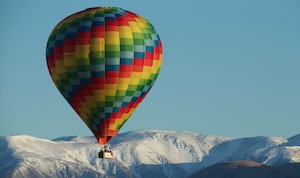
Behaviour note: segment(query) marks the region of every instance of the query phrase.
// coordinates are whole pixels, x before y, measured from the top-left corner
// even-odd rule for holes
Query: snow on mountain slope
[[[225,137],[205,135],[185,132],[165,131],[134,131],[120,134],[112,139],[109,145],[114,152],[114,158],[110,160],[96,158],[100,148],[94,137],[79,137],[73,136],[63,137],[52,140],[40,139],[25,135],[19,135],[4,137],[0,137],[0,162],[5,164],[0,164],[0,177],[90,177],[124,177],[128,178],[135,177],[139,178],[156,177],[160,178],[167,177],[178,178],[187,177],[198,170],[219,162],[234,160],[248,160],[271,165],[278,165],[295,162],[300,162],[300,137],[296,136],[287,140],[279,137],[259,137],[235,139]]]
[[[208,154],[208,150],[214,146],[230,138],[211,136],[206,136],[192,133],[168,131],[139,131],[137,132],[131,132],[123,134],[113,139],[111,143],[119,160],[130,167],[134,174],[138,177],[154,177],[153,174],[157,177],[186,177],[191,172],[200,168],[198,163],[202,161],[203,156]],[[163,175],[157,174],[162,172]],[[120,149],[114,149],[116,148],[122,148]]]

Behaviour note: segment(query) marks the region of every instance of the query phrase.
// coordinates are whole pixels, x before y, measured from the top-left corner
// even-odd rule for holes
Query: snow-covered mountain
[[[161,178],[167,177],[174,178],[182,178],[190,176],[195,172],[219,162],[235,160],[248,160],[269,165],[282,165],[288,163],[300,162],[300,136],[297,135],[288,139],[277,137],[258,137],[234,139],[226,137],[196,134],[197,133],[167,131],[134,131],[120,134],[111,140],[109,146],[114,151],[114,159],[101,159],[97,158],[100,148],[94,137],[77,137],[75,136],[63,137],[52,140],[41,139],[25,135],[19,135],[4,137],[0,137],[0,178],[15,177],[118,177],[131,178],[135,177],[140,178],[154,177]]]

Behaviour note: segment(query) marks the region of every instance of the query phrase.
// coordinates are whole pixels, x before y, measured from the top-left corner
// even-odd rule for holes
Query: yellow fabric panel
[[[140,72],[132,72],[130,76],[131,80],[133,78],[139,78],[141,74]]]
[[[78,51],[87,51],[88,53],[89,49],[89,46],[91,45],[76,45],[75,49],[76,47],[75,51],[76,49],[76,53]]]
[[[160,68],[157,67],[153,67],[152,71],[150,72],[156,74],[158,73],[158,69]]]
[[[51,76],[55,82],[60,79],[57,73],[57,72],[56,68],[52,68],[50,69],[51,73]]]
[[[128,33],[132,34],[131,33],[131,28],[128,26],[119,26],[119,32]]]
[[[86,122],[88,119],[87,115],[85,114],[80,114],[80,118],[86,123]]]
[[[105,96],[115,96],[116,92],[116,90],[106,90],[105,92]]]
[[[105,91],[103,90],[94,90],[94,95],[97,96],[103,96],[105,93]]]
[[[130,84],[134,85],[138,85],[140,81],[140,78],[133,78],[130,80]]]
[[[97,102],[104,102],[105,101],[105,97],[104,93],[100,95],[98,95],[95,94],[96,97],[97,95],[96,99]]]
[[[147,26],[147,25],[145,21],[140,18],[136,18],[136,20],[140,28],[148,27]]]
[[[129,22],[128,23],[130,27],[132,32],[137,32],[142,33],[141,29],[138,24],[137,22],[133,21]]]
[[[117,89],[118,90],[127,90],[128,86],[128,84],[118,84]]]
[[[142,73],[149,73],[151,71],[152,67],[153,66],[144,66],[143,69]]]
[[[68,59],[64,59],[64,62],[65,66],[75,66],[76,64],[76,60],[70,58]],[[73,52],[73,54],[74,54],[74,53]]]
[[[122,124],[124,120],[124,118],[123,118],[125,114],[123,114],[122,118],[120,118],[116,119],[114,124],[112,124],[116,127],[114,128],[115,130],[117,126]]]
[[[91,113],[90,109],[88,109],[90,108],[85,106],[86,105],[88,104],[86,103],[81,102],[81,103],[83,107],[84,105],[83,110],[85,113]]]
[[[120,33],[120,38],[129,38],[129,39],[133,37],[131,32],[122,32],[124,33]]]
[[[89,52],[87,51],[76,51],[76,58],[81,58],[88,59],[89,57]]]
[[[119,26],[119,32],[127,32],[131,33],[131,28],[128,26]]]
[[[106,44],[116,44],[116,45],[120,44],[120,42],[119,38],[106,38],[105,43]]]
[[[86,113],[84,108],[83,107],[79,107],[81,108],[78,108],[79,113],[80,111],[80,116],[84,118],[81,118],[87,120],[88,117],[87,117],[85,113]]]
[[[104,51],[104,48],[102,44],[94,44],[90,46],[90,50],[93,51]]]
[[[158,68],[160,68],[162,64],[162,60],[158,60],[158,66],[157,64]]]
[[[104,44],[104,38],[90,38],[90,43],[91,45],[98,44]]]
[[[73,52],[64,52],[63,55],[63,59],[66,60],[70,60],[68,59],[73,60],[75,59],[75,53]]]
[[[107,32],[105,32],[105,36],[106,40],[108,38],[118,38],[119,40],[119,32],[111,31]]]
[[[87,14],[85,13],[78,13],[80,14],[76,14],[75,17],[76,18],[82,18]]]
[[[143,79],[148,79],[151,73],[152,67],[150,66],[144,66],[143,71],[141,77]]]
[[[142,73],[141,79],[147,79],[145,80],[149,79],[149,77],[151,73]]]
[[[117,88],[117,84],[105,84],[105,90],[116,90]]]
[[[118,80],[118,84],[128,84],[130,80],[130,78],[119,78]]]
[[[64,61],[62,60],[56,60],[55,62],[57,73],[66,73],[66,71],[64,65]]]
[[[132,33],[131,31],[127,32],[128,31],[120,31],[120,38],[130,38],[128,39],[133,38]]]
[[[159,66],[159,60],[153,60],[153,66]]]
[[[109,32],[105,32],[105,43],[106,45],[113,44],[118,45],[120,44],[119,33],[120,32],[116,32],[110,31]]]
[[[91,45],[90,46],[90,51],[95,51],[104,52],[105,48],[105,46],[104,42],[105,42],[104,38],[91,38],[90,41]],[[100,53],[100,57],[104,57],[104,54]]]
[[[109,126],[109,130],[116,130],[117,126],[117,124],[110,124]]]
[[[96,107],[96,104],[94,96],[87,96],[85,97],[87,102],[85,103],[91,108],[92,107]]]

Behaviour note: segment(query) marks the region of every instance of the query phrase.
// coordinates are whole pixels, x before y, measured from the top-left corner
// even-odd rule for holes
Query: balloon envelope
[[[160,39],[154,28],[147,20],[140,16],[131,12],[119,8],[109,7],[98,7],[88,9],[71,15],[60,22],[53,30],[48,40],[46,54],[48,69],[53,80],[58,89],[84,122],[88,126],[95,136],[100,144],[106,144],[111,137],[115,136],[152,87],[159,73],[162,62],[162,48]]]

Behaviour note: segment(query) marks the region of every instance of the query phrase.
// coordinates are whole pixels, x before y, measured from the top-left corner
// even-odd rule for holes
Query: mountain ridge
[[[0,137],[0,160],[6,163],[0,166],[1,177],[24,177],[28,176],[33,177],[126,177],[173,177],[171,178],[187,177],[200,170],[217,163],[235,160],[248,160],[268,165],[283,165],[287,163],[291,163],[300,162],[300,139],[299,135],[286,139],[279,137],[268,137],[262,136],[258,137],[238,138],[234,138],[210,135],[205,135],[183,131],[139,130],[122,133],[112,139],[108,144],[114,153],[114,159],[110,160],[104,160],[97,158],[97,154],[100,148],[94,137],[88,137],[66,136],[50,140],[38,138],[26,135],[17,135],[4,137]]]

